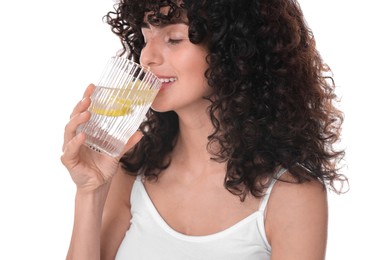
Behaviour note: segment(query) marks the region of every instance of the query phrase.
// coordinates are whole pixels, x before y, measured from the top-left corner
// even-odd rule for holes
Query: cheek
[[[195,73],[203,72],[204,75],[204,73],[208,67],[208,65],[206,61],[207,53],[203,48],[190,44],[192,45],[185,45],[178,55],[176,52],[176,54],[172,56],[175,57],[174,60],[183,70],[188,70]]]
[[[187,73],[183,79],[187,82],[187,89],[189,88],[190,89],[197,92],[203,92],[203,93],[207,90],[208,86],[207,80],[205,74],[206,71],[208,67],[207,63],[205,63],[205,61],[200,59],[196,59],[186,68],[184,68],[188,71]]]
[[[206,61],[207,53],[204,51],[200,51],[197,48],[196,51],[188,52],[188,55],[180,57],[183,66],[179,69],[187,76],[185,76],[187,83],[188,81],[188,86],[192,86],[191,90],[192,89],[197,92],[210,93],[206,77],[205,78],[205,73],[209,66]]]

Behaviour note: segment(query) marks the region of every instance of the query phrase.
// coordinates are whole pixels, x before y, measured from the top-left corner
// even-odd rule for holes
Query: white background
[[[60,163],[63,128],[74,105],[81,97],[84,89],[90,82],[94,82],[107,58],[113,55],[120,47],[118,40],[101,18],[112,6],[112,0],[100,0],[36,1],[22,0],[18,1],[0,1],[0,30],[0,110],[1,114],[0,125],[0,259],[32,259],[49,260],[65,258],[72,229],[74,186],[67,172]],[[388,99],[389,79],[389,9],[385,7],[386,0],[300,0],[309,25],[313,29],[318,48],[324,59],[332,68],[342,101],[341,108],[345,113],[343,144],[347,149],[345,174],[349,177],[351,189],[346,195],[329,194],[330,221],[327,259],[390,259],[390,253],[388,249],[390,224],[388,185],[390,180],[389,159],[389,103]]]

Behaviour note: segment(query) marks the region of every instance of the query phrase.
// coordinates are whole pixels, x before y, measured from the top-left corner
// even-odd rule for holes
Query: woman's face
[[[141,51],[140,61],[143,66],[147,67],[163,81],[162,87],[153,103],[152,108],[157,111],[162,112],[173,110],[177,112],[194,109],[204,108],[207,101],[202,98],[211,94],[211,89],[208,85],[204,74],[208,66],[206,60],[207,52],[204,47],[191,43],[188,37],[188,26],[183,23],[179,23],[155,27],[149,24],[145,24],[142,29],[145,42],[145,46]]]

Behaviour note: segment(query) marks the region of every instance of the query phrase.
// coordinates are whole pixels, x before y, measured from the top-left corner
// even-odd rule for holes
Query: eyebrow
[[[188,23],[183,21],[176,21],[178,22],[168,23],[162,23],[155,27],[159,27],[163,28],[171,25],[177,24],[181,24],[188,25]],[[141,24],[141,28],[143,28],[150,29],[151,27],[150,28],[150,23],[142,22]]]

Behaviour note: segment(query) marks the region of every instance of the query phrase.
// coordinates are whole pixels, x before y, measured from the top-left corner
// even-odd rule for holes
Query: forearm
[[[67,260],[100,260],[100,233],[102,221],[102,216],[105,202],[109,188],[109,184],[106,184],[95,191],[86,193],[84,192],[77,191],[75,201],[75,205],[74,222],[72,236],[68,253]]]

